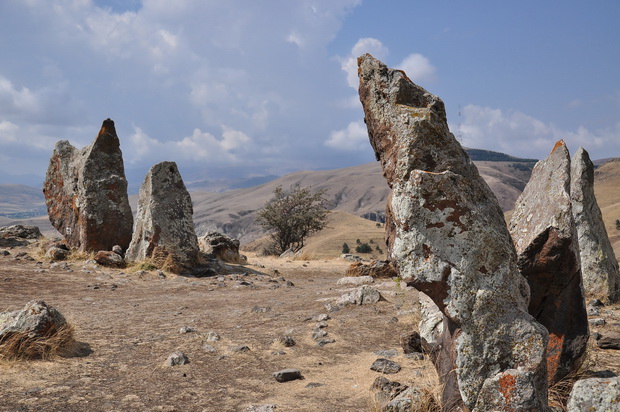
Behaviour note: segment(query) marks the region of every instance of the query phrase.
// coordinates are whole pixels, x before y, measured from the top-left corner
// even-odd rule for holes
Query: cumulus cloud
[[[428,58],[418,53],[415,53],[408,56],[399,64],[394,67],[403,70],[408,76],[412,80],[417,83],[429,82],[433,82],[437,80],[436,69],[430,62]]]
[[[579,127],[575,130],[563,130],[552,123],[546,123],[536,118],[517,111],[507,111],[474,105],[468,105],[463,108],[463,121],[460,126],[450,126],[456,135],[460,135],[464,146],[475,148],[481,148],[503,152],[522,157],[533,158],[540,158],[542,153],[548,153],[553,147],[556,141],[563,139],[573,153],[580,146],[589,151],[593,157],[605,157],[604,152],[617,153],[620,149],[620,122],[612,127],[599,130],[590,130],[584,127]]]
[[[383,60],[386,58],[389,53],[388,49],[380,40],[372,38],[360,38],[352,48],[349,56],[341,59],[341,68],[346,74],[347,84],[351,87],[357,89],[359,81],[358,82],[357,59],[361,54],[369,53],[378,59]]]
[[[348,151],[357,151],[369,148],[367,129],[364,123],[360,121],[355,122],[350,122],[345,129],[332,132],[329,138],[325,143],[325,145],[336,149]]]

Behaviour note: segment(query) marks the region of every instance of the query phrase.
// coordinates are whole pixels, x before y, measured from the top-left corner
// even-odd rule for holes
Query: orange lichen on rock
[[[564,146],[565,146],[565,144],[564,140],[560,139],[562,140],[557,141],[554,146],[551,152],[552,153],[558,148]]]

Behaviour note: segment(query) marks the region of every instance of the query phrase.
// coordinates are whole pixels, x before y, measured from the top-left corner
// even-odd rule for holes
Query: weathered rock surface
[[[125,254],[125,258],[129,261],[142,261],[149,260],[160,268],[176,273],[191,273],[199,264],[199,249],[192,218],[193,211],[191,199],[175,162],[161,162],[150,169],[140,189],[135,227],[132,240]]]
[[[66,141],[59,141],[56,145],[50,160],[43,189],[46,201],[50,222],[65,238],[68,245],[81,251],[110,250],[116,243],[126,248],[131,240],[133,219],[127,196],[127,184],[119,140],[116,134],[114,123],[111,119],[106,119],[96,139],[91,145],[79,150]]]
[[[574,385],[571,392],[567,407],[567,412],[600,411],[616,411],[620,410],[620,377],[614,377],[612,378],[592,378],[577,381]]]
[[[19,225],[11,225],[13,226],[0,227],[0,237],[5,238],[12,237],[24,239],[38,239],[42,237],[42,234],[37,226]]]
[[[38,301],[34,300],[27,303],[22,310],[11,312],[4,312],[0,313],[0,341],[9,334],[16,333],[41,337],[46,336],[66,325],[66,321],[62,314],[53,307],[48,305],[43,301]]]
[[[421,319],[418,326],[420,335],[428,344],[432,346],[438,344],[444,331],[444,316],[432,299],[425,294],[420,292],[419,296]]]
[[[361,285],[374,283],[374,278],[370,276],[349,276],[341,278],[337,281],[337,285],[350,285],[361,286]]]
[[[397,373],[401,370],[401,366],[397,363],[388,359],[382,358],[378,358],[380,359],[375,360],[371,366],[370,369],[374,371],[386,374],[393,374]]]
[[[275,377],[276,381],[281,382],[281,383],[299,379],[303,379],[303,377],[300,371],[296,369],[288,368],[290,369],[284,369],[273,373],[274,379]]]
[[[247,263],[247,258],[239,253],[239,248],[240,244],[239,240],[231,238],[228,236],[215,231],[210,231],[198,239],[198,243],[200,250],[204,253],[213,255],[216,258],[225,262],[241,264]]]
[[[56,246],[52,246],[47,250],[45,255],[46,259],[48,259],[54,261],[63,260],[67,259],[70,253],[68,249]]]
[[[336,304],[341,306],[352,305],[359,305],[372,304],[376,303],[382,299],[380,292],[376,289],[368,285],[362,285],[354,290],[343,295],[337,299]]]
[[[188,364],[190,362],[189,359],[186,354],[181,351],[176,351],[169,355],[165,363],[166,366],[171,366],[169,367]]]
[[[538,162],[534,168],[531,178],[517,202],[509,227],[518,255],[519,268],[529,283],[531,296],[529,304],[529,311],[549,332],[547,360],[548,381],[550,385],[557,382],[580,365],[581,359],[585,353],[588,337],[588,325],[584,297],[582,291],[579,248],[572,210],[570,192],[570,159],[568,151],[563,141],[559,141],[546,159]]]
[[[580,147],[572,159],[571,170],[571,189],[572,211],[577,231],[580,252],[583,286],[586,294],[599,298],[608,303],[617,302],[620,298],[620,273],[617,260],[604,225],[601,212],[594,194],[594,167],[586,150]]]
[[[443,394],[444,410],[451,410],[464,403],[467,408],[475,410],[480,392],[487,380],[493,380],[509,369],[518,369],[520,374],[535,377],[526,383],[532,394],[532,401],[543,409],[546,405],[545,355],[547,332],[527,312],[529,293],[527,283],[518,270],[515,253],[501,210],[494,196],[463,149],[449,131],[443,101],[411,82],[404,72],[390,69],[368,54],[358,58],[360,81],[359,91],[371,143],[391,191],[386,212],[386,233],[389,255],[395,263],[402,279],[431,297],[447,319],[438,360],[438,370],[445,387]]]
[[[122,256],[112,251],[100,251],[95,254],[94,260],[99,264],[103,266],[112,267],[125,267],[125,262]]]
[[[377,278],[392,278],[397,276],[396,268],[388,261],[382,261],[372,260],[369,264],[365,264],[358,262],[351,264],[346,273],[346,276],[350,277],[359,276],[357,277],[365,276],[369,276]]]
[[[620,333],[616,332],[607,332],[597,340],[597,346],[602,349],[609,349],[620,350]]]

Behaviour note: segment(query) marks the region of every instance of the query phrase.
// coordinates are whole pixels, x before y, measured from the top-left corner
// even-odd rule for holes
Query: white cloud
[[[338,131],[333,131],[330,135],[329,139],[325,141],[325,145],[337,149],[347,151],[357,151],[367,149],[369,146],[367,129],[364,123],[360,121],[350,122],[346,128]]]
[[[404,71],[411,80],[417,83],[430,82],[434,82],[437,80],[436,69],[430,62],[428,58],[418,53],[415,53],[408,56],[399,64],[394,67]]]
[[[550,153],[556,141],[563,139],[573,153],[580,146],[588,150],[593,158],[606,157],[604,153],[618,153],[620,149],[620,122],[612,127],[594,131],[581,126],[574,130],[563,130],[552,123],[546,123],[533,117],[517,111],[505,111],[474,105],[468,105],[463,108],[463,121],[460,127],[452,125],[452,129],[456,135],[460,135],[464,146],[498,151],[521,157],[540,158],[541,154]]]
[[[390,52],[387,47],[383,45],[381,41],[373,38],[360,38],[353,47],[349,56],[341,60],[341,67],[346,73],[347,84],[351,87],[357,89],[359,84],[358,77],[358,73],[357,58],[365,53],[369,53],[378,59],[384,60]]]

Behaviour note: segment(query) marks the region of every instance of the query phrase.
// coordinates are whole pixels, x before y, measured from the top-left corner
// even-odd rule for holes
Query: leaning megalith
[[[133,237],[125,255],[127,261],[144,261],[148,260],[160,268],[176,273],[188,273],[198,265],[199,251],[198,243],[193,224],[193,210],[191,198],[184,184],[175,162],[162,162],[155,165],[149,170],[140,190],[134,231]]]
[[[443,386],[443,410],[453,410],[461,406],[475,410],[544,409],[547,404],[545,356],[548,332],[527,313],[529,294],[527,282],[519,273],[515,251],[498,202],[472,162],[449,130],[444,105],[440,99],[413,83],[403,71],[390,69],[367,53],[358,59],[360,83],[359,91],[371,144],[391,190],[386,211],[386,235],[389,254],[404,281],[429,296],[445,316],[446,321],[436,362]]]
[[[128,202],[127,187],[120,143],[115,131],[114,122],[110,119],[105,119],[97,137],[91,145],[79,150],[65,140],[58,142],[50,159],[43,190],[45,197],[50,222],[64,237],[69,246],[84,251],[108,250],[117,244],[125,248],[130,244],[132,234],[133,216]]]
[[[529,312],[549,331],[547,363],[549,385],[555,383],[580,366],[589,335],[584,297],[582,291],[579,249],[575,224],[573,217],[570,193],[570,182],[571,172],[569,152],[563,141],[559,141],[546,159],[538,162],[534,168],[530,179],[523,192],[518,199],[509,227],[518,255],[518,263],[522,274],[528,281],[530,288]]]
[[[617,260],[604,225],[601,212],[594,194],[594,166],[586,150],[580,147],[572,159],[571,166],[571,190],[572,210],[577,230],[580,253],[582,277],[584,290],[586,294],[609,303],[617,302],[620,298],[620,274]]]

